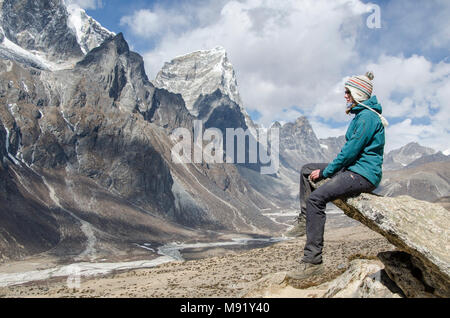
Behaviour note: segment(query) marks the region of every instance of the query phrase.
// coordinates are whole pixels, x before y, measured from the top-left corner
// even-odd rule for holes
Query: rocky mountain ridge
[[[442,162],[437,161],[399,170],[391,171],[385,171],[381,182],[379,188],[377,188],[376,193],[381,195],[394,197],[402,195],[408,195],[417,199],[433,202],[439,199],[450,195],[450,161]]]
[[[1,258],[5,260],[50,250],[59,255],[79,253],[79,257],[97,258],[116,250],[130,250],[131,241],[161,241],[192,235],[200,236],[193,227],[201,228],[205,236],[209,230],[224,230],[240,232],[269,233],[283,228],[260,213],[260,209],[271,205],[270,201],[252,189],[234,165],[176,164],[171,160],[171,149],[174,143],[169,134],[176,127],[192,128],[193,117],[186,108],[181,96],[153,86],[145,74],[142,57],[130,50],[122,34],[110,37],[84,55],[72,30],[64,23],[61,29],[69,35],[56,44],[49,35],[53,30],[51,20],[41,30],[40,42],[29,48],[48,45],[48,55],[78,61],[69,68],[52,70],[9,55],[0,60],[0,115],[2,187],[5,191],[0,199],[2,219]],[[15,8],[35,14],[34,19],[54,16],[65,23],[68,19],[62,1],[47,1],[38,5],[27,1],[4,1],[1,8]],[[75,49],[61,54],[61,44]],[[24,30],[36,27],[32,24],[23,26]],[[29,231],[20,232],[26,223]]]
[[[43,107],[37,107],[35,101],[28,105],[17,99],[14,90],[4,88],[6,103],[10,108],[3,111],[2,118],[9,118],[8,132],[14,129],[15,135],[7,136],[18,149],[10,150],[16,158],[19,151],[25,165],[49,169],[64,169],[69,173],[81,174],[94,180],[101,186],[124,197],[146,210],[154,211],[177,222],[193,225],[197,222],[218,223],[209,217],[205,217],[205,205],[200,208],[202,197],[212,195],[213,199],[206,206],[213,204],[208,210],[232,228],[240,228],[239,222],[258,230],[251,222],[263,221],[262,226],[270,226],[270,222],[256,213],[257,207],[248,208],[241,212],[220,197],[230,195],[226,193],[215,194],[211,191],[221,186],[219,181],[234,171],[232,166],[216,167],[208,169],[200,165],[192,172],[193,165],[189,167],[174,165],[169,158],[172,142],[165,130],[178,125],[189,127],[191,118],[183,106],[183,101],[175,95],[154,88],[143,72],[142,58],[130,50],[120,34],[91,51],[71,70],[41,73],[29,79],[33,84],[30,88],[48,85]],[[195,200],[185,190],[191,191],[197,187],[181,187],[181,182],[188,184],[193,178],[200,179],[203,173],[208,177],[200,182],[198,191],[205,192]],[[228,191],[236,194],[247,186],[237,175],[226,182],[233,185]],[[251,191],[239,201],[245,206],[252,202],[247,199],[252,196]],[[226,218],[217,203],[232,213],[234,218]],[[251,214],[252,221],[239,220],[243,214]],[[27,119],[32,113],[37,114],[31,122]],[[120,148],[126,148],[127,152],[120,156]],[[4,76],[10,75],[6,66]],[[204,187],[212,181],[215,186]],[[29,132],[21,139],[22,131]],[[213,171],[222,171],[214,177]],[[254,195],[256,202],[262,201]]]
[[[174,93],[181,94],[191,115],[203,122],[205,128],[218,128],[223,133],[225,150],[226,136],[225,132],[226,128],[249,130],[255,141],[258,137],[257,125],[253,123],[245,109],[239,94],[235,73],[232,65],[228,59],[226,52],[221,46],[213,49],[194,52],[176,58],[165,64],[154,80],[155,86],[166,89]],[[260,172],[260,166],[248,164],[238,167],[240,174],[259,192],[264,196],[269,197],[274,201],[275,205],[294,206],[298,193],[298,172],[302,164],[312,161],[318,161],[323,162],[334,158],[343,139],[336,144],[334,137],[328,140],[330,148],[326,145],[320,147],[316,146],[321,143],[314,133],[306,117],[299,117],[295,123],[287,123],[283,126],[274,124],[280,131],[280,159],[281,165],[277,173],[271,177],[266,177],[253,172]],[[247,162],[249,157],[249,139],[246,148],[246,156]]]
[[[430,202],[434,202],[449,195],[450,176],[448,176],[450,156],[444,154],[431,148],[422,146],[416,142],[412,142],[400,148],[393,150],[386,154],[383,167],[383,178],[379,187],[376,191],[377,195],[392,196],[408,195],[414,198]]]
[[[412,142],[398,149],[393,150],[386,154],[383,165],[383,170],[398,170],[406,167],[413,162],[425,156],[432,155],[436,153],[434,149],[422,146],[416,142]]]

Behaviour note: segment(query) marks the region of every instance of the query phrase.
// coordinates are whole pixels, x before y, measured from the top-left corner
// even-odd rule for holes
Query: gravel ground
[[[68,288],[66,277],[0,288],[0,297],[143,297],[158,298],[181,297],[193,298],[208,297],[241,297],[251,292],[255,282],[267,275],[296,269],[296,260],[301,256],[301,252],[305,243],[305,237],[274,244],[268,247],[252,249],[247,251],[237,250],[229,250],[221,248],[194,251],[190,251],[191,255],[204,258],[194,260],[180,261],[163,264],[152,268],[132,270],[112,273],[104,276],[82,277],[79,288]],[[293,288],[308,288],[330,281],[346,270],[350,261],[356,258],[375,259],[378,252],[395,249],[385,238],[363,226],[358,224],[342,228],[328,227],[325,233],[324,262],[324,274],[293,283]]]

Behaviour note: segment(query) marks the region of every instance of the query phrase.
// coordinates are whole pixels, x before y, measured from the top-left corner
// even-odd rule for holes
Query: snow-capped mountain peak
[[[115,36],[115,33],[110,31],[103,27],[95,20],[91,17],[86,14],[85,10],[74,4],[65,2],[69,16],[68,17],[68,26],[75,32],[77,39],[78,44],[83,52],[85,54],[94,48],[99,46],[107,37]]]
[[[223,47],[218,46],[210,50],[201,50],[177,57],[171,61],[166,63],[158,74],[154,82],[155,86],[166,89],[171,92],[181,94],[186,103],[186,107],[192,114],[196,116],[198,112],[194,105],[199,96],[210,94],[219,89],[233,101],[237,104],[242,107],[242,103],[239,95],[236,78],[232,64],[229,62],[226,51]]]
[[[166,63],[156,77],[154,84],[157,87],[165,89],[173,93],[181,94],[185,102],[185,106],[192,115],[197,117],[199,113],[198,105],[196,103],[200,96],[210,95],[219,90],[233,102],[238,105],[245,121],[245,124],[253,136],[257,136],[256,130],[258,127],[251,119],[244,107],[238,90],[238,86],[233,66],[230,62],[226,51],[223,47],[219,46],[209,50],[200,50],[184,55],[176,57],[171,61]]]
[[[114,34],[104,28],[96,21],[87,15],[84,10],[66,0],[60,0],[48,2],[40,1],[14,0],[0,0],[0,57],[5,59],[14,60],[23,64],[46,70],[55,70],[71,68],[92,49],[98,46]]]

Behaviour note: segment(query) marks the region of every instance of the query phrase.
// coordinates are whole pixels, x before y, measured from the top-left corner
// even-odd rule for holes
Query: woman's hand
[[[319,168],[318,170],[314,170],[310,175],[310,178],[312,181],[316,181],[315,180],[319,179],[320,173],[321,170]]]

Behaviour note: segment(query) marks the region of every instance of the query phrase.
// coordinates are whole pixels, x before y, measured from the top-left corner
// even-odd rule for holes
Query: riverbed
[[[154,243],[137,243],[134,245],[149,251],[149,259],[120,262],[108,262],[104,261],[90,262],[79,262],[66,265],[52,265],[44,269],[26,270],[22,269],[20,272],[11,268],[6,272],[0,273],[0,287],[23,284],[35,281],[43,281],[55,278],[68,277],[68,282],[76,278],[104,275],[114,272],[143,268],[152,268],[166,263],[200,259],[204,258],[237,253],[248,250],[270,246],[276,243],[288,240],[286,237],[263,237],[241,236],[237,235],[226,240],[211,242],[173,242],[163,245],[157,245]],[[327,207],[327,219],[326,228],[333,229],[351,227],[357,225],[357,222],[349,218],[341,211],[333,206]],[[288,226],[293,226],[295,223],[295,217],[299,212],[295,210],[286,210],[282,211],[269,211],[264,214],[276,222]]]
[[[52,268],[46,269],[18,272],[0,273],[0,287],[22,284],[34,281],[41,281],[61,277],[68,277],[68,283],[73,282],[82,277],[87,277],[99,275],[105,275],[115,271],[120,271],[134,269],[155,267],[166,263],[193,259],[192,255],[195,255],[198,250],[205,250],[218,248],[239,249],[249,249],[268,246],[272,244],[286,240],[284,237],[272,238],[262,238],[234,237],[229,241],[193,243],[186,243],[174,242],[153,248],[150,243],[140,244],[136,244],[140,247],[149,250],[150,252],[157,251],[157,257],[149,260],[144,260],[125,262],[82,262],[58,266]],[[191,257],[185,258],[184,252]]]

